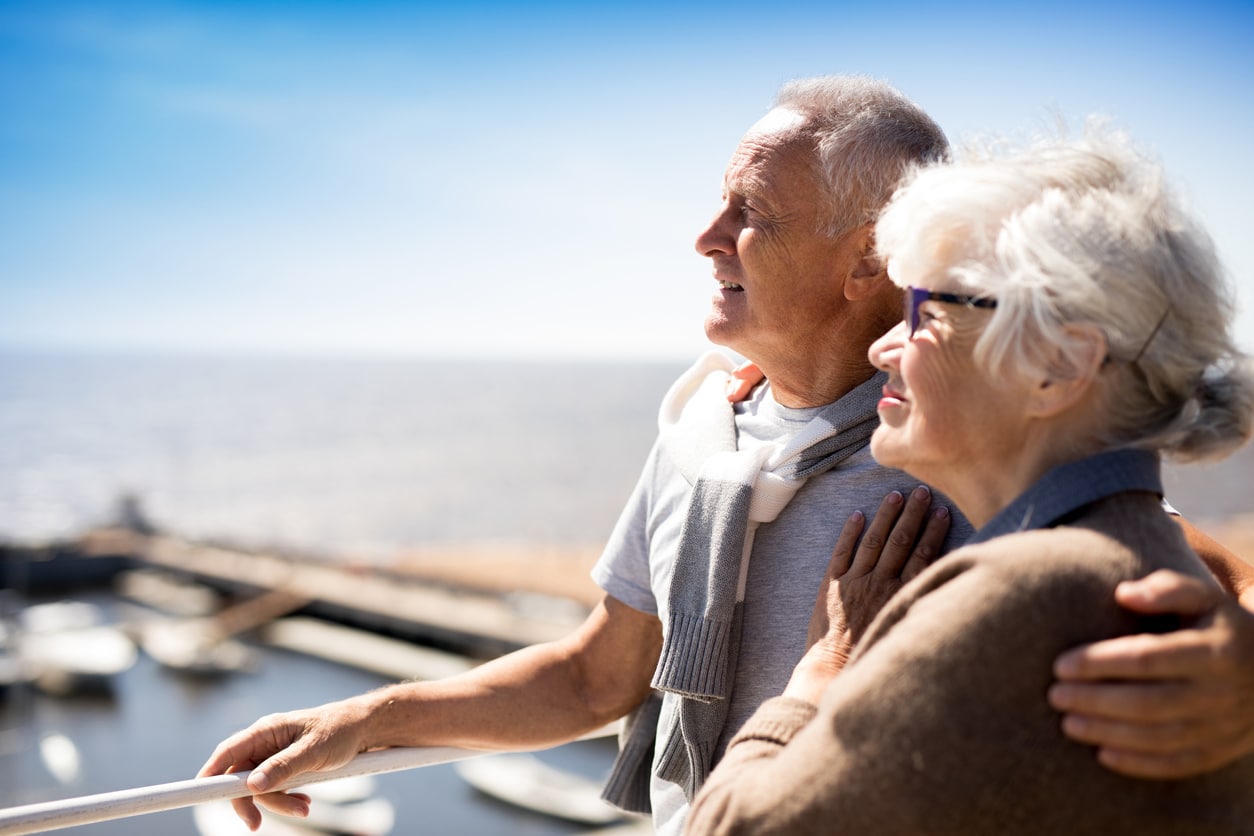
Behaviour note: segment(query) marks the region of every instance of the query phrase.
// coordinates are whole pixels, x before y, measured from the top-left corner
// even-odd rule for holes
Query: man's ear
[[[868,223],[851,232],[848,244],[853,254],[850,271],[844,282],[846,298],[854,301],[871,297],[889,283],[885,265],[874,250],[874,223]]]
[[[1064,328],[1066,345],[1056,347],[1047,372],[1029,395],[1028,412],[1041,418],[1057,415],[1070,409],[1090,394],[1108,354],[1108,344],[1104,332],[1094,324],[1068,324]]]

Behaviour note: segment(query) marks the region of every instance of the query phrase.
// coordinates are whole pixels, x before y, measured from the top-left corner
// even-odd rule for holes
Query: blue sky
[[[685,359],[706,346],[700,325],[713,287],[707,264],[691,247],[696,233],[716,207],[722,170],[741,133],[765,111],[778,85],[797,76],[853,71],[886,78],[925,107],[956,141],[978,134],[1028,131],[1051,123],[1051,108],[1074,123],[1090,112],[1106,113],[1159,156],[1210,230],[1240,289],[1240,340],[1254,350],[1254,168],[1248,153],[1254,125],[1254,3],[1057,3],[1018,12],[1008,4],[812,3],[575,4],[319,2],[112,3],[0,2],[0,347],[304,353],[468,354],[582,358]]]

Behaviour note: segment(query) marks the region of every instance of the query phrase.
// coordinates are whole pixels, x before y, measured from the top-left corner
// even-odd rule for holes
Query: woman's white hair
[[[1069,324],[1096,324],[1107,340],[1106,445],[1152,448],[1185,460],[1223,455],[1247,440],[1254,429],[1254,370],[1230,336],[1235,296],[1221,269],[1210,238],[1182,208],[1165,183],[1161,167],[1119,134],[1092,120],[1080,140],[1048,139],[1013,152],[993,147],[965,151],[958,162],[921,169],[895,195],[876,226],[876,242],[894,281],[996,298],[998,305],[976,347],[976,361],[992,375],[1022,370],[1044,373],[1081,368],[1080,348],[1066,331]]]

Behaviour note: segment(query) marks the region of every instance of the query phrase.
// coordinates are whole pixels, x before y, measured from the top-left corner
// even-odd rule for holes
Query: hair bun
[[[1197,382],[1188,405],[1181,415],[1182,430],[1179,440],[1169,448],[1178,458],[1189,459],[1215,458],[1229,454],[1247,442],[1254,431],[1254,364],[1248,357],[1233,357],[1228,363],[1211,365]]]

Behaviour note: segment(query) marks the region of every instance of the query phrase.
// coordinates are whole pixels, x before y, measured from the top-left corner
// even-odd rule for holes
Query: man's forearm
[[[1200,557],[1220,583],[1230,593],[1237,597],[1247,609],[1254,610],[1254,566],[1199,529],[1183,517],[1177,517],[1190,548]]]
[[[533,748],[572,740],[628,713],[648,695],[661,644],[661,627],[655,616],[636,611],[607,596],[577,631],[558,641],[525,648],[443,681],[402,683],[360,697],[353,710],[367,709],[363,737],[370,746],[450,745],[486,749]]]
[[[613,719],[582,700],[565,663],[553,645],[538,645],[504,656],[456,677],[432,682],[408,682],[390,686],[352,699],[366,714],[364,738],[370,747],[436,745],[448,745],[480,749],[511,749],[547,746],[571,740]]]

